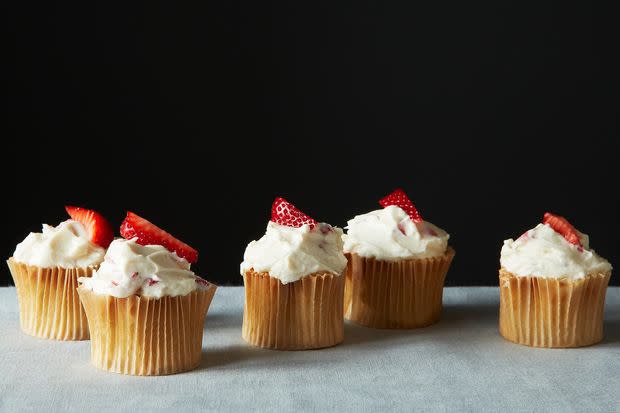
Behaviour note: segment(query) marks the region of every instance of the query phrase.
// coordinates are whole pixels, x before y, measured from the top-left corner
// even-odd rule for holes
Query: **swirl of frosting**
[[[41,233],[31,233],[20,243],[16,247],[12,257],[17,261],[29,265],[45,268],[59,267],[64,268],[83,268],[98,265],[103,259],[106,250],[91,242],[88,233],[82,224],[73,220],[67,220],[54,227],[43,223]]]
[[[505,240],[501,252],[500,264],[506,270],[517,276],[536,276],[552,278],[559,278],[564,277],[572,279],[578,279],[594,273],[607,273],[613,268],[608,261],[597,255],[594,250],[589,249],[589,237],[585,234],[577,232],[582,246],[571,244],[563,236],[552,229],[549,225],[541,223],[534,228],[529,230],[516,240],[511,239]]]
[[[400,259],[427,258],[441,256],[446,252],[449,236],[445,231],[426,221],[414,222],[404,210],[397,206],[392,205],[366,214],[356,216],[348,222],[347,233],[343,235],[345,252],[352,253],[365,257],[373,257],[379,260],[391,261]]]
[[[147,297],[160,298],[164,296],[176,296],[185,295],[209,283],[197,276],[191,271],[189,262],[159,245],[139,245],[135,238],[130,240],[122,239],[115,239],[110,245],[103,261],[98,270],[90,277],[83,277],[79,279],[82,284],[97,294],[107,295],[122,298],[135,294]]]
[[[271,221],[267,225],[266,234],[258,240],[250,242],[245,250],[244,259],[240,267],[242,275],[251,269],[257,272],[268,272],[270,276],[277,278],[284,284],[296,281],[307,275],[317,272],[328,272],[337,275],[341,275],[348,262],[342,251],[342,229],[321,223],[312,228],[307,224],[297,228],[281,225]]]

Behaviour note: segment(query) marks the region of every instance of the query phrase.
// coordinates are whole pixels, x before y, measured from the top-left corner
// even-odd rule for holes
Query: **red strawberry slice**
[[[416,222],[422,222],[423,220],[421,216],[416,208],[404,191],[400,187],[390,194],[379,201],[379,204],[385,208],[385,207],[393,205],[397,206],[404,210],[408,214],[412,221]]]
[[[198,251],[173,236],[145,219],[132,212],[127,212],[127,215],[120,228],[120,232],[123,237],[128,240],[137,237],[137,243],[141,245],[160,245],[172,252],[174,252],[180,257],[184,258],[191,263],[195,263],[198,258]]]
[[[302,227],[305,223],[309,225],[312,230],[317,224],[317,222],[299,210],[292,204],[283,198],[277,197],[272,205],[271,221],[281,225],[292,227]]]
[[[114,230],[110,224],[101,214],[96,211],[74,206],[65,206],[66,211],[72,219],[81,223],[89,234],[90,239],[93,243],[102,247],[106,249],[114,238]]]
[[[563,217],[548,212],[544,214],[543,223],[548,225],[558,233],[560,234],[569,242],[582,248],[581,242],[576,229]]]

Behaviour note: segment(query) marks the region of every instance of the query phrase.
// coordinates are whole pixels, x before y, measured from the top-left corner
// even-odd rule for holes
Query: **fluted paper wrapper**
[[[20,325],[23,332],[30,335],[41,338],[59,340],[85,340],[89,338],[88,323],[77,292],[78,277],[90,277],[94,267],[67,269],[58,267],[52,268],[42,268],[18,262],[12,257],[7,262],[16,287],[19,305]]]
[[[194,291],[184,296],[153,298],[135,295],[124,298],[96,294],[84,286],[77,288],[87,315],[91,334],[91,361],[97,368],[118,373],[132,375],[167,375],[190,370],[198,366],[201,360],[204,319],[216,290],[216,285],[210,285],[208,289]]]
[[[552,348],[580,347],[594,344],[602,340],[605,296],[611,273],[591,274],[582,279],[573,280],[566,278],[549,278],[525,276],[516,276],[504,269],[500,269],[499,281],[500,285],[500,304],[499,329],[502,336],[510,341],[528,346]]]
[[[249,270],[244,276],[245,300],[242,335],[247,342],[259,347],[282,350],[298,350],[313,349],[333,346],[342,342],[344,337],[343,300],[344,276],[325,273],[317,273],[306,276],[295,282],[284,284],[267,273],[258,273]]]
[[[390,329],[407,329],[427,326],[439,321],[442,308],[442,295],[445,277],[455,254],[455,250],[449,247],[442,257],[389,261],[384,261],[360,256],[356,254],[347,254],[349,260],[346,271],[344,302],[345,318],[354,322],[368,327]]]

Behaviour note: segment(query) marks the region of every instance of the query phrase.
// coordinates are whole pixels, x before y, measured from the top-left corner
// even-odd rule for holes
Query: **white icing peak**
[[[365,257],[373,257],[379,260],[392,260],[435,257],[444,255],[447,248],[449,236],[445,231],[426,221],[414,222],[404,210],[397,206],[392,205],[366,214],[356,216],[348,221],[347,234],[343,235],[345,252],[353,253]]]
[[[326,272],[341,275],[348,262],[342,251],[342,229],[323,223],[318,224],[311,229],[307,223],[298,228],[281,225],[271,221],[267,225],[266,233],[260,240],[250,242],[245,250],[244,259],[240,267],[242,275],[251,269],[257,272],[268,272],[271,277],[277,278],[284,284],[296,281],[307,275],[317,272]]]
[[[61,223],[55,227],[43,223],[41,233],[31,233],[20,243],[16,247],[12,257],[17,261],[29,265],[45,268],[59,267],[64,268],[85,268],[99,264],[103,260],[105,249],[91,242],[87,231],[81,223],[70,219]]]
[[[188,261],[179,257],[174,253],[159,245],[141,245],[134,240],[116,239],[110,244],[104,260],[97,271],[89,278],[80,278],[79,280],[85,287],[90,289],[97,294],[109,295],[120,298],[136,294],[147,297],[160,298],[164,296],[174,296],[185,295],[206,284],[206,282],[192,272]]]
[[[604,273],[611,271],[612,267],[608,261],[596,254],[594,250],[589,249],[589,237],[577,231],[582,246],[572,244],[548,225],[540,223],[534,228],[529,230],[516,240],[511,239],[505,240],[501,252],[500,264],[506,270],[517,276],[535,276],[553,278],[560,278],[564,277],[572,279],[582,278],[589,274]]]

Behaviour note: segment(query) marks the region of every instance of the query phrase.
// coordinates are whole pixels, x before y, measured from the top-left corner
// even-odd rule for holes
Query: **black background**
[[[447,281],[449,285],[495,285],[501,241],[536,225],[547,210],[564,215],[590,236],[593,248],[617,265],[618,204],[617,200],[618,110],[617,70],[609,64],[617,49],[604,11],[591,4],[553,6],[545,1],[529,7],[521,2],[349,2],[270,4],[262,2],[209,2],[191,6],[173,2],[128,3],[119,8],[98,0],[79,6],[48,3],[36,7],[28,3],[3,5],[2,16],[5,78],[2,169],[5,212],[1,249],[7,258],[29,231],[39,231],[41,222],[56,224],[66,218],[62,205],[77,204],[101,210],[117,227],[127,209],[139,213],[199,249],[201,256],[195,270],[209,280],[223,284],[240,284],[239,267],[246,243],[263,235],[273,197],[283,195],[314,218],[341,226],[354,215],[378,208],[377,200],[397,186],[403,186],[426,219],[449,231],[457,255]],[[7,283],[10,277],[5,267],[0,282]]]

